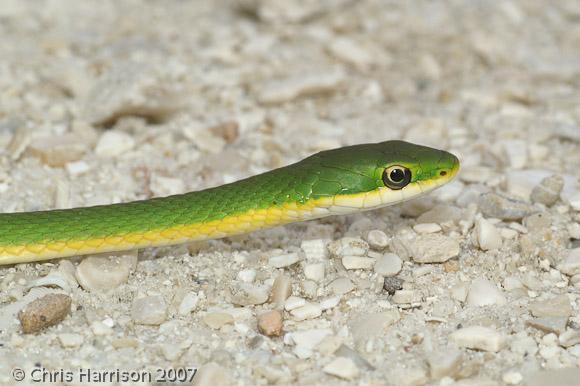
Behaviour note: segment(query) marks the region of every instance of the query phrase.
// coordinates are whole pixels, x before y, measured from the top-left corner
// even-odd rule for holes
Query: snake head
[[[459,170],[459,162],[456,156],[445,151],[401,141],[387,141],[379,143],[358,145],[322,152],[307,160],[318,168],[318,177],[312,186],[312,198],[332,197],[335,205],[346,208],[357,209],[370,209],[393,204],[424,194],[452,180]]]

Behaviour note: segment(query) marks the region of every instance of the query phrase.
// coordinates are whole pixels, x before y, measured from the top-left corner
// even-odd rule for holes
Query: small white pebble
[[[318,291],[318,287],[317,283],[311,280],[305,280],[300,283],[300,284],[303,294],[308,298],[315,298],[317,295]]]
[[[290,311],[291,315],[295,318],[295,320],[301,321],[302,320],[311,319],[319,317],[322,313],[322,309],[320,305],[315,303],[307,303],[301,307],[296,308]]]
[[[131,270],[133,265],[131,259],[121,255],[108,257],[106,256],[91,256],[84,258],[77,267],[75,274],[79,284],[86,290],[93,292],[106,292],[116,288],[127,282]],[[136,254],[133,256],[136,258]]]
[[[415,302],[419,300],[416,291],[410,290],[397,290],[393,296],[392,301],[397,304],[409,304]]]
[[[228,324],[234,324],[234,319],[232,315],[228,313],[224,312],[208,312],[203,316],[203,320],[206,325],[213,329],[219,329]]]
[[[475,230],[479,246],[482,250],[486,251],[491,250],[495,250],[501,248],[502,244],[502,240],[501,235],[495,226],[490,222],[480,217],[476,224]]]
[[[323,370],[326,373],[347,380],[351,380],[357,377],[360,373],[358,368],[352,359],[344,357],[338,357],[324,367]]]
[[[324,310],[330,309],[336,307],[340,302],[340,296],[334,296],[321,300],[320,303],[320,307]]]
[[[466,283],[460,282],[459,282],[451,288],[451,296],[455,299],[461,302],[465,302],[468,292],[468,287]]]
[[[113,331],[111,328],[100,321],[93,321],[90,326],[92,331],[94,335],[101,336],[108,335],[112,333]]]
[[[506,304],[507,300],[503,294],[495,284],[484,278],[477,278],[471,284],[467,298],[467,303],[468,305],[477,307],[493,305],[497,304],[500,305]]]
[[[569,297],[565,294],[560,295],[542,300],[537,300],[529,304],[529,309],[533,316],[540,317],[565,317],[567,318],[571,316],[573,311],[571,306]]]
[[[576,357],[576,358],[580,358],[580,344],[577,344],[567,349],[567,352]]]
[[[512,230],[513,229],[522,234],[526,234],[528,233],[528,229],[524,226],[518,223],[514,222],[513,222],[509,224],[509,226]]]
[[[81,346],[84,340],[83,336],[79,334],[73,333],[62,333],[57,336],[60,342],[60,343],[63,348],[72,348]]]
[[[136,299],[133,302],[131,312],[131,316],[135,323],[146,325],[159,325],[165,321],[167,317],[167,306],[162,296],[157,295]]]
[[[568,199],[570,205],[574,210],[579,211],[580,211],[580,192],[575,192],[577,193],[572,194]]]
[[[305,265],[304,270],[305,277],[310,280],[312,280],[316,282],[320,282],[324,280],[325,274],[325,263],[316,263],[312,264],[309,264]]]
[[[502,375],[502,379],[506,384],[511,385],[516,385],[520,383],[523,379],[523,378],[522,374],[516,371],[508,371]]]
[[[339,36],[341,37],[334,38],[329,44],[328,49],[333,56],[342,61],[352,65],[359,69],[363,70],[367,69],[377,62],[381,62],[385,60],[384,53],[378,52],[370,47],[368,47],[360,42],[347,37]]]
[[[544,335],[541,340],[542,344],[546,345],[547,346],[555,347],[558,345],[559,341],[557,335],[554,333],[549,333],[545,335]]]
[[[271,302],[276,305],[277,308],[282,308],[287,298],[291,296],[292,290],[292,281],[290,277],[286,275],[279,275],[275,279],[271,289],[270,296]]]
[[[296,253],[291,253],[287,254],[274,256],[269,259],[269,265],[275,268],[282,268],[290,266],[300,261],[300,256]]]
[[[529,355],[535,355],[538,351],[538,346],[535,340],[531,337],[526,335],[523,332],[518,334],[511,339],[510,350],[515,353],[522,356]]]
[[[115,322],[112,318],[108,317],[104,319],[103,318],[102,322],[104,325],[111,328],[114,327],[115,323]]]
[[[232,295],[231,302],[237,305],[244,306],[262,304],[268,300],[270,296],[270,288],[265,285],[256,285],[248,283],[240,282],[235,282],[230,288]]]
[[[421,233],[424,234],[440,232],[442,229],[440,225],[435,223],[419,223],[421,224],[416,224],[413,228],[417,233]]]
[[[216,135],[204,129],[196,128],[188,128],[186,127],[183,132],[185,136],[189,139],[195,144],[197,148],[205,152],[212,154],[218,154],[222,152],[227,143],[223,138]]]
[[[570,238],[578,240],[580,239],[580,223],[572,223],[574,224],[570,224],[567,229],[570,235]]]
[[[295,309],[303,306],[306,304],[306,300],[303,298],[298,297],[294,296],[290,296],[287,300],[286,298],[284,309],[285,307],[286,311],[291,311]]]
[[[470,326],[456,331],[451,334],[450,337],[458,346],[473,349],[493,352],[497,352],[504,348],[506,343],[505,337],[494,329],[488,327],[478,326]]]
[[[359,238],[348,237],[344,237],[344,238],[334,241],[329,244],[328,248],[331,254],[337,257],[341,258],[345,256],[365,256],[369,249],[368,243],[363,240]]]
[[[324,260],[328,258],[327,241],[322,239],[316,239],[312,240],[303,240],[301,243],[301,249],[303,250],[306,260]]]
[[[574,330],[570,329],[560,334],[559,339],[559,344],[564,347],[569,347],[577,345],[580,345],[580,330]]]
[[[532,202],[537,203],[543,204],[547,206],[551,206],[555,204],[558,200],[560,198],[560,194],[564,185],[564,180],[562,176],[556,175],[553,175],[546,177],[537,185],[532,189],[530,197]]]
[[[183,316],[187,315],[193,311],[197,306],[199,302],[199,295],[193,292],[188,292],[183,298],[180,304],[178,309],[178,313]]]
[[[105,157],[115,157],[131,150],[135,145],[134,139],[128,134],[124,132],[111,130],[105,132],[100,138],[95,148],[95,152],[98,156]]]
[[[388,237],[383,231],[374,229],[376,230],[370,230],[367,236],[367,241],[370,247],[380,250],[386,248],[389,242],[389,238]]]
[[[507,291],[512,291],[516,289],[523,289],[524,287],[523,283],[522,282],[518,277],[514,276],[509,276],[504,279],[503,286],[503,288]]]
[[[310,348],[300,345],[296,345],[293,350],[293,351],[296,356],[297,357],[301,359],[306,359],[310,358],[313,354],[313,350]]]
[[[559,347],[555,346],[547,346],[549,347],[544,347],[540,348],[539,353],[541,357],[547,360],[553,358],[557,356],[561,350]]]
[[[562,262],[558,266],[559,270],[567,275],[572,276],[580,273],[580,248],[576,248],[574,249],[568,250],[566,256]]]
[[[378,258],[374,266],[374,271],[378,274],[387,277],[391,277],[397,275],[401,271],[402,267],[402,261],[400,257],[395,254],[391,253],[386,253],[379,258]]]
[[[459,243],[456,239],[436,233],[437,234],[428,234],[420,235],[411,243],[407,247],[411,252],[414,261],[420,263],[443,263],[450,259],[459,255],[460,251],[460,247]]]
[[[367,257],[355,256],[344,256],[341,261],[346,270],[359,269],[371,269],[375,263],[375,259]]]
[[[246,335],[252,331],[252,328],[248,325],[244,323],[234,323],[234,329],[239,333],[242,335]]]
[[[500,231],[500,235],[505,239],[511,240],[516,238],[518,234],[518,232],[512,229],[506,228],[502,228],[498,231]]]
[[[256,275],[257,274],[255,269],[246,269],[238,272],[237,277],[237,279],[241,281],[247,283],[251,283],[255,281]]]
[[[90,170],[90,168],[89,164],[82,160],[78,160],[80,161],[74,161],[66,163],[65,167],[67,172],[70,176],[77,176],[82,174],[85,173]]]
[[[346,277],[340,277],[331,282],[328,286],[329,289],[335,294],[340,295],[345,294],[353,290],[354,290],[355,286],[354,285],[350,279]]]
[[[332,335],[333,331],[329,328],[321,328],[318,329],[301,330],[286,334],[284,338],[285,344],[294,344],[308,349],[312,349],[319,345],[326,337]]]

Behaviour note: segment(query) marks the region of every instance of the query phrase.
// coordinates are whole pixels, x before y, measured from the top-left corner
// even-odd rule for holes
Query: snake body
[[[219,238],[283,224],[372,209],[401,202],[428,192],[450,181],[459,170],[459,162],[452,153],[400,141],[389,141],[380,143],[356,145],[317,153],[297,163],[229,184],[184,194],[118,204],[59,210],[0,214],[0,265],[30,262],[62,257],[175,244],[196,240]]]

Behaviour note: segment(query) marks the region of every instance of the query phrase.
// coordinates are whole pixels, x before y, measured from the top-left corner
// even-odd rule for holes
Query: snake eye
[[[382,179],[385,185],[389,188],[395,190],[399,190],[408,185],[411,180],[411,171],[403,166],[395,165],[387,168],[383,171]]]

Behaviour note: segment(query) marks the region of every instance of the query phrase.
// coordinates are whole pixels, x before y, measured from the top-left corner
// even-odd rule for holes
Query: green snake
[[[0,214],[0,265],[30,262],[63,257],[95,253],[121,251],[147,247],[177,244],[197,240],[220,238],[283,224],[320,218],[331,215],[353,213],[399,203],[426,193],[450,181],[459,171],[459,160],[449,152],[400,141],[387,141],[379,143],[355,145],[317,153],[294,164],[225,185],[189,193],[126,203],[69,209]]]

